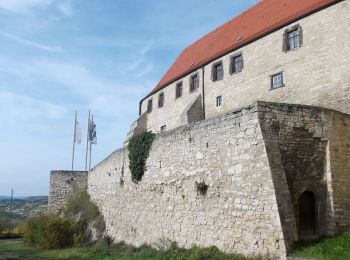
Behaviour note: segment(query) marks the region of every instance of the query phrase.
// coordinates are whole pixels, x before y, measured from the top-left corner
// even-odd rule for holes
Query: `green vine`
[[[144,132],[140,134],[133,136],[129,141],[128,147],[129,155],[128,154],[129,160],[129,168],[131,172],[131,177],[133,182],[137,183],[141,180],[146,168],[146,161],[149,155],[150,150],[154,139],[155,138],[155,134],[148,132]]]

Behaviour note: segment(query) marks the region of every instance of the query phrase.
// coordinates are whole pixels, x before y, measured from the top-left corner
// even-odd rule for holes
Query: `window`
[[[302,30],[300,26],[298,24],[290,29],[286,30],[284,36],[283,50],[286,51],[288,51],[300,48],[302,44]]]
[[[287,46],[288,50],[296,49],[300,47],[299,45],[300,43],[299,29],[295,29],[295,30],[288,32],[287,37]]]
[[[240,55],[239,55],[232,57],[231,64],[231,74],[235,74],[241,72],[243,69],[244,65],[243,61],[243,57],[241,53]]]
[[[192,92],[196,91],[199,87],[199,83],[198,74],[195,74],[191,76],[190,81],[190,92]]]
[[[153,108],[153,104],[152,99],[150,99],[148,100],[147,111],[149,113],[151,113]]]
[[[166,130],[166,125],[164,125],[160,127],[160,132],[165,132]]]
[[[212,70],[212,80],[215,81],[222,80],[223,78],[223,64],[220,60],[220,62],[214,64]]]
[[[183,89],[182,82],[180,82],[176,84],[176,98],[178,98],[182,96]]]
[[[164,93],[160,93],[158,97],[158,107],[160,108],[164,106]]]
[[[217,98],[216,96],[216,107],[221,107],[222,105],[222,96],[218,96]]]
[[[271,89],[274,89],[279,88],[284,86],[283,77],[283,72],[276,74],[271,76]]]

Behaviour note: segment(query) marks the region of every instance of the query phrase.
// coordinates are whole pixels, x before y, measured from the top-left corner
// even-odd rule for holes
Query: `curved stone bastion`
[[[153,143],[142,180],[137,184],[133,183],[128,165],[128,149],[120,149],[114,152],[90,171],[88,175],[88,192],[93,200],[98,206],[106,222],[106,233],[116,241],[121,241],[138,246],[145,243],[152,244],[163,238],[178,242],[179,246],[190,247],[195,244],[201,246],[216,246],[223,251],[239,253],[250,256],[257,255],[266,255],[284,258],[291,249],[295,241],[332,235],[350,227],[350,141],[350,115],[319,107],[263,102],[257,102],[246,107],[157,135]],[[207,193],[203,195],[197,191],[196,182],[202,181],[209,185]]]

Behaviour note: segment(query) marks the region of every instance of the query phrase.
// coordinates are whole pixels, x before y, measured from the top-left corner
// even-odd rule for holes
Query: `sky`
[[[204,35],[256,3],[254,0],[125,0],[0,0],[0,120],[3,127],[0,136],[0,195],[9,195],[12,187],[16,196],[48,195],[50,170],[70,170],[71,165],[74,119],[74,111],[78,112],[78,120],[83,132],[83,143],[76,145],[74,170],[84,170],[85,162],[86,137],[88,110],[92,111],[97,128],[97,144],[92,147],[92,167],[124,144],[130,124],[138,118],[138,102],[150,92],[183,49]]]

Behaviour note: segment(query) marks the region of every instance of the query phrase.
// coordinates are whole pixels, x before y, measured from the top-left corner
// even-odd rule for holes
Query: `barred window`
[[[183,88],[182,82],[180,82],[176,84],[176,98],[178,98],[182,96]]]
[[[164,106],[164,93],[160,93],[158,97],[158,107],[160,108]]]
[[[244,66],[243,59],[243,57],[241,53],[240,55],[232,57],[231,64],[231,74],[233,74],[238,73],[242,71]]]
[[[218,96],[217,98],[216,96],[216,107],[221,107],[222,105],[222,96]]]
[[[191,76],[190,81],[190,92],[192,92],[196,91],[199,87],[199,79],[197,74],[195,74]]]
[[[212,77],[213,81],[215,81],[222,80],[223,78],[223,64],[222,62],[218,62],[213,65],[212,73]]]
[[[153,108],[153,103],[152,99],[150,99],[148,100],[147,111],[149,113],[151,113]]]
[[[271,76],[271,89],[274,89],[279,88],[284,86],[283,78],[283,74],[282,72]]]

